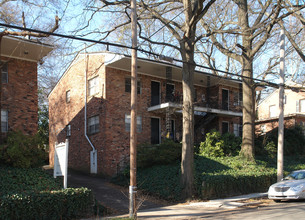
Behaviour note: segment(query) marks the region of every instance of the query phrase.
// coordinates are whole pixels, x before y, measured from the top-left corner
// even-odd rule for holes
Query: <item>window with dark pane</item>
[[[99,132],[99,116],[97,116],[99,115],[88,118],[88,133],[90,134],[94,134]]]

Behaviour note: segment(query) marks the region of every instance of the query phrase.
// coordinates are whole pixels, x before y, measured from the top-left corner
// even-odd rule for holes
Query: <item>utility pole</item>
[[[278,183],[283,177],[283,168],[284,158],[283,154],[284,144],[284,78],[285,64],[284,60],[285,56],[285,36],[284,31],[285,30],[281,29],[280,38],[280,76],[279,97],[279,112],[278,133],[278,142],[277,163],[277,179]]]
[[[137,141],[137,133],[136,135],[137,129],[137,23],[136,4],[136,0],[131,0],[131,17],[132,39],[132,43],[131,66],[131,104],[130,139],[130,175],[129,198],[129,217],[136,219],[137,215],[136,204],[136,194],[137,190],[136,183],[136,157],[137,151],[136,147]]]

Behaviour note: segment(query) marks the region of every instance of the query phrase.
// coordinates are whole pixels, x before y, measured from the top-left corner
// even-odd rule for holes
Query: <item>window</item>
[[[99,132],[99,116],[97,116],[99,115],[88,118],[88,133],[90,134],[94,134]]]
[[[266,133],[266,125],[264,124],[265,125],[261,125],[261,133],[264,133],[262,134]]]
[[[236,137],[241,137],[242,135],[242,125],[238,124],[233,124],[234,134]]]
[[[98,93],[99,91],[99,83],[98,79],[100,78],[97,77],[95,77],[89,80],[88,81],[88,85],[89,89],[88,94],[90,96],[92,96]]]
[[[128,131],[129,133],[130,129],[130,123],[131,119],[130,115],[125,114],[125,131]],[[139,134],[142,130],[142,118],[141,116],[137,116],[137,131]]]
[[[301,99],[303,100],[300,100],[300,112],[305,112],[305,99]]]
[[[1,132],[8,132],[8,111],[6,110],[1,110]]]
[[[8,83],[8,67],[7,63],[5,63],[1,62],[1,71],[2,83]]]
[[[125,92],[131,93],[131,79],[132,78],[129,77],[125,78]],[[137,85],[137,94],[141,94],[141,82],[138,78]]]
[[[276,117],[276,105],[272,105],[270,106],[269,107],[269,117],[272,118],[272,117]]]
[[[67,125],[66,128],[67,133],[66,136],[69,137],[71,136],[71,125]]]
[[[67,91],[66,92],[66,103],[70,103],[70,90],[69,90]]]
[[[242,97],[240,93],[238,92],[234,92],[233,95],[234,102],[233,103],[234,106],[241,106],[242,102],[241,96]]]

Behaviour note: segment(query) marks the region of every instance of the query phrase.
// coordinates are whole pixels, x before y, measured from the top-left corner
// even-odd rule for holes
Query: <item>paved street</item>
[[[231,210],[223,211],[219,211],[212,213],[208,213],[203,215],[199,217],[199,216],[192,218],[185,218],[188,219],[212,219],[235,220],[275,220],[273,219],[280,220],[294,220],[305,219],[305,201],[298,201],[294,202],[270,203],[265,206],[252,208],[244,207],[238,208]]]
[[[305,201],[300,201],[276,203],[272,201],[268,201],[267,203],[259,205],[260,206],[255,205],[247,207],[230,208],[226,207],[213,208],[209,207],[192,207],[184,205],[179,205],[167,207],[163,207],[155,210],[143,210],[138,213],[138,219],[174,219],[195,220],[199,219],[228,220],[290,220],[294,220],[305,219]]]

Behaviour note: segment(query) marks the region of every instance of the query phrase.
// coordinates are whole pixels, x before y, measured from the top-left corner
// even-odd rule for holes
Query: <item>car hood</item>
[[[272,185],[272,187],[292,187],[297,186],[301,184],[305,185],[305,179],[303,180],[284,180],[279,182]]]

